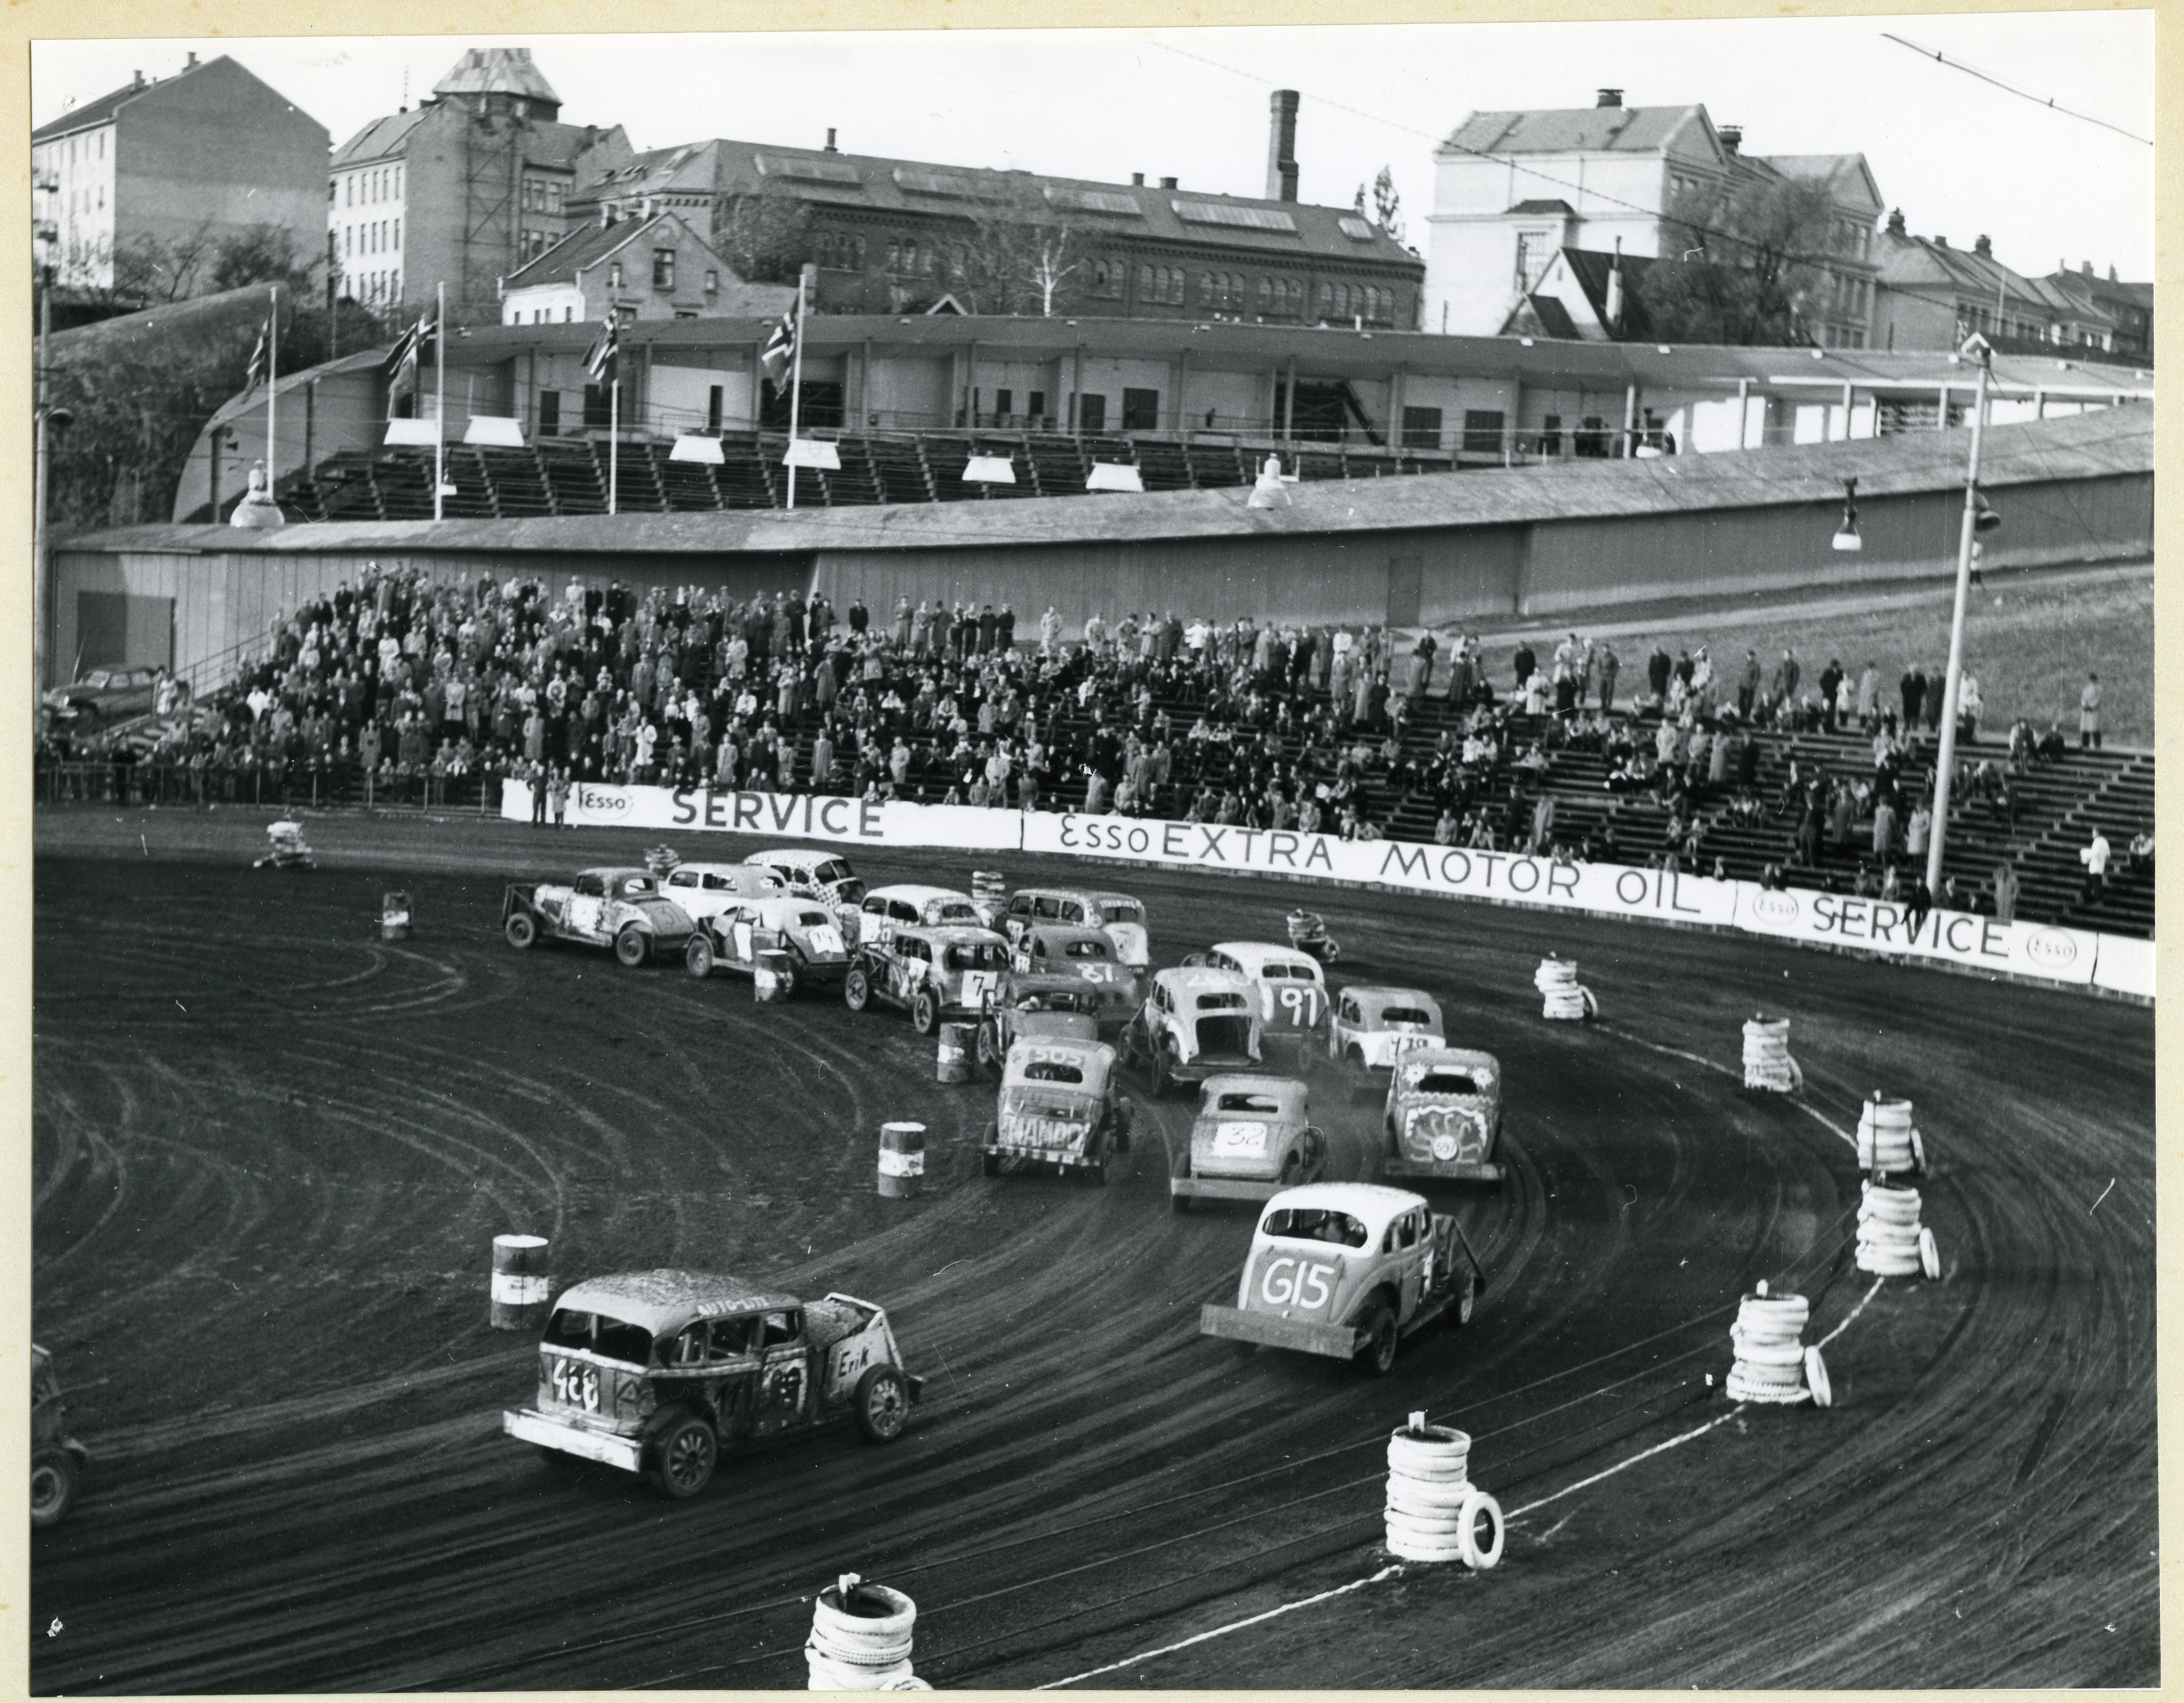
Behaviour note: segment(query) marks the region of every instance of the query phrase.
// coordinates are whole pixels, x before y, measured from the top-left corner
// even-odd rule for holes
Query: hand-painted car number
[[[1326,1305],[1331,1293],[1329,1284],[1337,1268],[1333,1266],[1284,1256],[1270,1261],[1262,1270],[1261,1292],[1265,1300],[1275,1305],[1295,1305],[1310,1310]]]
[[[597,1411],[600,1404],[600,1389],[598,1369],[568,1361],[556,1360],[554,1363],[552,1381],[557,1399],[566,1405]]]

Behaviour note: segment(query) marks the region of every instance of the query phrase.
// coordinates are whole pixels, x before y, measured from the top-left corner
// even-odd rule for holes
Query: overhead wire
[[[2154,146],[2153,142],[2109,120],[2064,106],[2053,97],[2042,97],[1961,61],[1950,59],[1940,51],[1930,49],[1891,32],[1882,31],[1884,37],[1950,69],[1957,70],[2059,114],[2101,126],[2148,147]]]

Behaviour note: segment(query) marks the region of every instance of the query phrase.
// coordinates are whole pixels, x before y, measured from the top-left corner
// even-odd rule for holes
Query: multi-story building
[[[32,132],[36,222],[50,229],[57,283],[64,287],[136,290],[148,280],[159,298],[211,289],[213,253],[220,238],[268,224],[292,232],[299,256],[315,257],[329,153],[326,130],[229,56],[200,64],[192,53],[187,67],[173,77],[147,81],[140,71],[131,84],[81,105]],[[171,281],[179,271],[186,282],[178,292]]]
[[[2070,304],[2075,314],[2088,323],[2083,334],[2069,341],[2109,348],[2123,359],[2151,363],[2153,354],[2153,286],[2149,282],[2120,281],[2114,266],[2109,267],[2104,279],[2096,275],[2092,263],[2085,260],[2075,273],[2060,262],[2057,271],[2039,281]],[[2092,323],[2104,318],[2112,323],[2112,342],[2098,345],[2091,335]]]
[[[439,285],[446,285],[449,319],[458,324],[498,320],[503,279],[560,241],[572,226],[565,206],[578,180],[600,176],[633,157],[622,129],[561,123],[560,98],[524,48],[469,49],[419,107],[375,120],[335,152],[325,210],[326,239],[345,294],[386,313],[407,312],[431,300]]]
[[[1430,214],[1423,329],[1462,334],[1494,334],[1507,326],[1564,249],[1650,259],[1738,190],[1772,179],[1811,182],[1825,188],[1832,209],[1819,268],[1822,285],[1808,308],[1810,338],[1826,347],[1865,348],[1869,339],[1875,267],[1870,243],[1883,201],[1862,154],[1747,156],[1739,127],[1714,125],[1703,106],[1625,108],[1620,90],[1601,90],[1594,108],[1472,113],[1436,151],[1435,202]]]
[[[661,212],[647,220],[586,225],[523,266],[505,281],[501,323],[512,326],[578,322],[600,324],[610,310],[621,321],[720,316],[760,316],[786,312],[794,301],[793,287],[745,284],[677,213]]]
[[[1373,221],[1346,209],[1299,203],[1294,148],[1295,95],[1274,95],[1267,194],[1254,198],[1183,187],[1174,177],[1123,185],[863,155],[823,149],[718,139],[646,153],[587,179],[569,210],[587,218],[621,219],[673,210],[750,276],[789,276],[807,259],[818,266],[816,311],[838,313],[1081,313],[1111,318],[1187,319],[1415,328],[1423,267],[1417,256]]]
[[[1969,250],[1952,246],[1944,236],[1925,237],[1909,232],[1899,209],[1891,213],[1880,236],[1880,295],[1875,327],[1876,345],[1885,348],[1954,350],[1975,331],[1999,349],[2026,353],[2055,346],[2114,352],[2115,318],[2086,292],[2070,292],[2054,280],[2030,278],[1996,259],[1989,237],[1981,234]]]

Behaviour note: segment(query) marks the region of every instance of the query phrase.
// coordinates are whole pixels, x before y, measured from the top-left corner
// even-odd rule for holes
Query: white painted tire
[[[1387,1464],[1390,1472],[1418,1478],[1440,1480],[1463,1478],[1468,1468],[1468,1457],[1471,1439],[1468,1434],[1451,1427],[1428,1426],[1423,1436],[1404,1427],[1391,1433],[1387,1447]]]
[[[807,1645],[807,1689],[827,1691],[860,1691],[895,1689],[915,1676],[911,1663],[904,1661],[880,1669],[857,1667],[835,1662]]]
[[[1762,1321],[1778,1322],[1802,1329],[1809,1316],[1809,1302],[1800,1294],[1781,1295],[1762,1295],[1754,1294],[1741,1299],[1739,1315],[1740,1321],[1748,1324]]]
[[[1922,1228],[1919,1233],[1918,1248],[1920,1267],[1928,1280],[1938,1280],[1942,1275],[1937,1244],[1930,1228]]]
[[[1855,1262],[1858,1269],[1871,1275],[1885,1277],[1908,1277],[1920,1274],[1921,1268],[1916,1254],[1900,1255],[1863,1246],[1858,1252]]]
[[[889,1602],[890,1612],[882,1617],[855,1616],[828,1601],[825,1592],[821,1593],[814,1600],[814,1631],[822,1628],[844,1644],[872,1644],[911,1635],[917,1615],[915,1601],[892,1588],[861,1581],[855,1588],[878,1594]]]
[[[1919,1221],[1921,1202],[1916,1189],[1883,1188],[1871,1188],[1862,1201],[1859,1212],[1861,1222],[1915,1226]]]
[[[1928,1160],[1920,1132],[1914,1128],[1910,1132],[1909,1141],[1914,1168],[1922,1177],[1929,1173]]]
[[[1385,1507],[1390,1511],[1426,1520],[1454,1516],[1472,1487],[1466,1482],[1436,1482],[1429,1484],[1415,1480],[1390,1478],[1385,1490]]]
[[[1385,1537],[1385,1546],[1390,1553],[1401,1559],[1423,1562],[1442,1563],[1460,1561],[1462,1558],[1460,1546],[1441,1544],[1409,1538],[1390,1528]]]
[[[1476,1571],[1491,1570],[1502,1559],[1507,1528],[1498,1501],[1485,1490],[1474,1490],[1464,1508],[1461,1537],[1462,1557],[1466,1566]],[[1479,1544],[1478,1528],[1484,1522],[1490,1533],[1490,1541],[1483,1550]]]
[[[1732,1339],[1736,1357],[1740,1364],[1747,1366],[1792,1366],[1802,1364],[1804,1352],[1802,1345],[1794,1340],[1781,1344],[1758,1344],[1749,1341]]]
[[[1819,1346],[1814,1345],[1805,1351],[1803,1372],[1805,1383],[1817,1407],[1830,1407],[1832,1402],[1831,1386]]]

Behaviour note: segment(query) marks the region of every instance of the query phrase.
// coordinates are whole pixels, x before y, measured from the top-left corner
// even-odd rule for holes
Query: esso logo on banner
[[[2060,969],[2073,964],[2078,954],[2077,943],[2068,934],[2051,928],[2034,932],[2027,937],[2025,944],[2025,954],[2033,961],[2051,968]]]
[[[579,789],[577,797],[580,809],[593,813],[626,813],[631,809],[628,796],[622,792],[586,787]]]
[[[1798,900],[1786,893],[1775,890],[1763,890],[1755,896],[1752,904],[1754,915],[1761,921],[1779,926],[1793,925],[1798,919],[1801,908]]]

